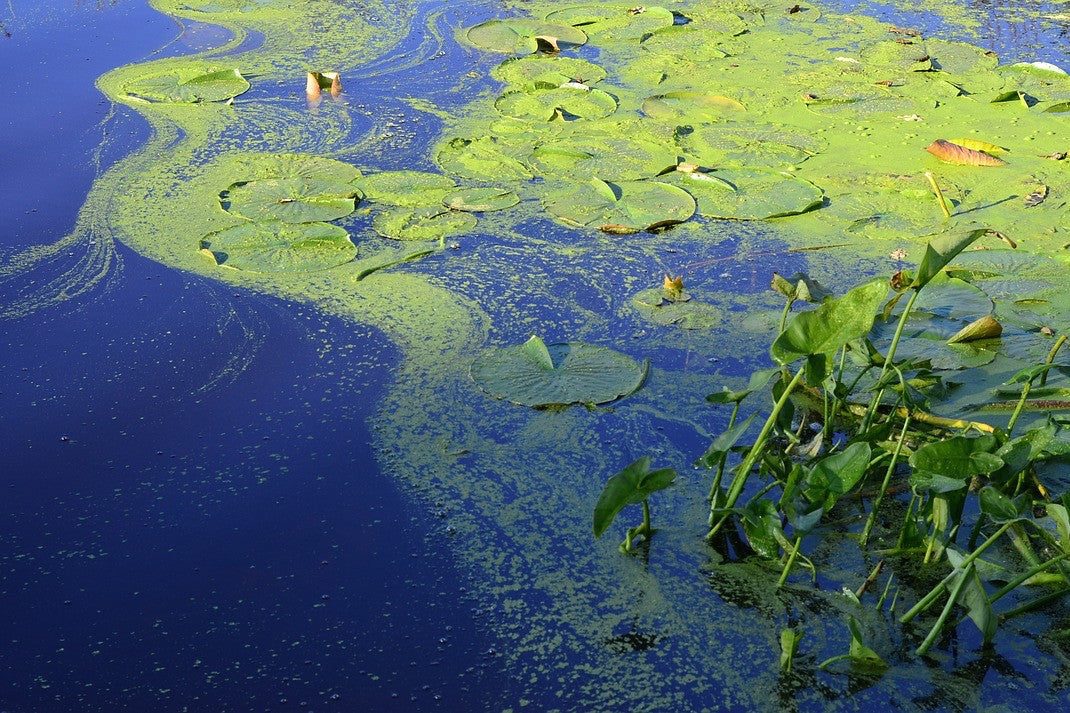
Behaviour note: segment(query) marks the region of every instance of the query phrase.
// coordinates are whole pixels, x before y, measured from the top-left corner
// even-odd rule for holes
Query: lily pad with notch
[[[249,90],[251,85],[236,68],[218,69],[207,71],[199,67],[191,67],[168,73],[147,77],[124,86],[123,90],[130,97],[152,102],[173,103],[199,103],[224,101],[240,95]]]
[[[600,229],[606,232],[621,234],[648,230],[688,220],[695,213],[695,201],[687,192],[677,187],[655,181],[632,181],[608,183],[599,179],[592,179],[585,183],[568,184],[544,197],[543,204],[548,213],[567,223]]]
[[[389,209],[375,216],[372,223],[373,229],[383,237],[399,240],[436,240],[469,232],[477,223],[476,217],[466,212],[454,211],[441,205],[432,206],[400,206]]]
[[[618,41],[637,40],[658,29],[674,25],[675,18],[671,11],[659,6],[641,6],[622,4],[604,4],[576,6],[552,12],[546,16],[547,21],[574,26],[582,30],[589,36],[601,43]]]
[[[617,107],[616,101],[609,93],[581,85],[568,85],[556,87],[546,87],[538,86],[534,88],[508,92],[499,97],[494,106],[504,116],[533,121],[546,121],[566,119],[594,119],[603,118],[614,113]]]
[[[440,202],[444,196],[456,189],[456,183],[452,178],[439,174],[416,171],[401,170],[399,171],[386,171],[365,176],[358,184],[368,200],[378,203],[399,206],[431,205]]]
[[[630,357],[605,347],[581,343],[562,343],[546,345],[538,336],[532,336],[526,343],[506,348],[491,349],[475,360],[470,371],[473,380],[485,391],[496,397],[526,406],[538,408],[572,404],[603,404],[631,394],[640,388],[646,376],[648,363],[639,363]]]
[[[759,220],[791,216],[819,208],[823,201],[821,189],[808,181],[780,172],[761,169],[731,169],[712,172],[676,173],[664,179],[688,191],[696,199],[699,214],[708,217],[742,220]]]
[[[631,303],[643,319],[661,326],[674,326],[687,330],[709,329],[723,322],[722,311],[718,308],[693,298],[685,293],[687,299],[670,299],[663,288],[643,290],[632,297]]]
[[[321,179],[292,177],[288,178],[272,178],[236,183],[220,194],[221,205],[229,212],[253,220],[279,220],[292,223],[298,223],[333,220],[351,214],[362,193],[352,184]]]
[[[677,165],[677,154],[673,146],[642,136],[585,136],[581,135],[547,141],[536,146],[532,152],[532,156],[539,169],[552,176],[577,180],[584,180],[593,176],[605,180],[627,181],[654,177]]]
[[[474,139],[457,137],[440,144],[435,154],[435,162],[443,171],[463,177],[487,182],[528,180],[534,177],[533,170],[517,156],[530,150],[530,143],[519,142],[515,145],[505,140],[490,135]]]
[[[344,229],[338,226],[320,222],[293,224],[275,220],[244,223],[207,234],[200,241],[201,250],[211,254],[218,265],[248,272],[281,274],[317,271],[343,265],[357,256],[357,249]]]
[[[519,203],[519,198],[516,193],[505,189],[490,187],[476,187],[457,190],[445,195],[442,200],[443,205],[452,210],[471,212],[489,212],[506,209]]]
[[[503,20],[494,20],[482,23],[469,29],[466,35],[469,41],[476,46],[486,50],[519,55],[527,55],[538,51],[541,47],[555,52],[563,47],[584,45],[588,36],[581,30],[573,27],[567,23],[559,23],[529,19],[517,18]]]
[[[540,85],[559,86],[566,83],[594,84],[605,78],[608,74],[602,67],[582,59],[552,55],[535,54],[529,56],[507,59],[489,72],[493,78],[519,89],[531,89]]]
[[[801,133],[772,126],[744,126],[737,124],[719,124],[721,125],[692,127],[685,124],[676,130],[675,138],[682,151],[700,165],[718,167],[729,165],[774,167],[796,165],[819,153],[823,148],[823,143]]]

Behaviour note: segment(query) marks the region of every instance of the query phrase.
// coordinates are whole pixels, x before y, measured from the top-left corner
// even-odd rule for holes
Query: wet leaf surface
[[[291,224],[278,221],[261,221],[242,224],[208,234],[201,241],[201,249],[210,251],[218,265],[244,271],[260,273],[298,273],[323,270],[349,262],[357,255],[357,249],[343,228],[325,223],[309,223]]]

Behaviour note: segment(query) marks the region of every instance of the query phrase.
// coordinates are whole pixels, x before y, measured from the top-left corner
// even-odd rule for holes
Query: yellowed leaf
[[[1006,165],[1005,161],[982,152],[971,149],[942,139],[937,139],[925,149],[942,161],[954,164],[976,166],[995,166]]]

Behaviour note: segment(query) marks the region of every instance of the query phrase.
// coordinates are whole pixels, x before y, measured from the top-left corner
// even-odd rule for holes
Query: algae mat
[[[890,31],[885,23],[804,6],[683,2],[642,8],[616,3],[503,7],[232,0],[156,0],[153,5],[178,19],[227,27],[233,39],[212,51],[119,68],[98,82],[111,101],[140,113],[153,127],[153,140],[99,179],[64,250],[92,236],[102,245],[85,267],[5,308],[12,315],[67,298],[108,269],[108,242],[117,240],[166,265],[298,302],[384,330],[404,354],[374,427],[383,470],[447,504],[443,532],[479,587],[507,666],[518,682],[513,705],[551,709],[773,709],[792,699],[802,706],[857,706],[851,695],[910,706],[1015,702],[1011,689],[974,685],[951,655],[935,667],[914,662],[898,629],[875,615],[865,621],[866,633],[893,666],[881,677],[778,674],[778,631],[801,619],[807,656],[819,661],[845,649],[851,603],[838,595],[859,555],[846,543],[829,543],[826,556],[845,576],[821,588],[770,594],[769,573],[748,565],[723,566],[701,540],[708,472],[687,467],[703,451],[717,416],[703,398],[742,365],[759,360],[778,307],[765,290],[771,272],[807,268],[825,283],[847,287],[858,275],[916,259],[928,235],[979,223],[1011,234],[1022,253],[990,260],[982,284],[1023,329],[1067,323],[1066,266],[1070,79],[1048,67],[1000,65],[995,55],[965,44]],[[522,343],[533,333],[553,344],[592,343],[652,363],[640,390],[607,408],[528,409],[483,393],[468,372],[485,349]],[[646,453],[686,474],[656,505],[657,537],[637,558],[591,537],[590,514],[605,478]],[[1038,702],[1058,697],[1060,657],[1023,634],[1005,633],[996,643],[1016,664],[997,673],[1016,681],[1015,667],[1044,676]],[[653,317],[643,294],[682,271],[693,303],[708,306],[700,329]],[[925,149],[939,139],[1002,162],[947,162]],[[303,92],[308,71],[340,73],[341,91]],[[1000,290],[1028,273],[1030,305]],[[43,257],[39,251],[10,261],[3,275],[15,274]],[[456,193],[508,200],[455,206]],[[940,185],[950,217],[944,215],[925,173]],[[828,251],[785,252],[833,245]]]

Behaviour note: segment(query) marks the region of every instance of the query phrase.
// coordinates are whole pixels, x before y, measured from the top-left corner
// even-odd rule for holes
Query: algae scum
[[[813,5],[731,3],[476,5],[453,8],[275,0],[154,0],[161,12],[234,33],[220,49],[118,68],[98,81],[109,98],[138,112],[153,126],[152,140],[98,179],[68,245],[92,236],[105,254],[112,238],[167,266],[279,297],[384,331],[403,355],[373,426],[382,469],[445,504],[442,530],[494,616],[493,635],[518,688],[508,702],[515,708],[698,710],[857,705],[857,696],[902,707],[967,707],[1065,701],[1070,664],[1064,638],[1031,636],[1052,627],[1044,616],[1002,630],[990,652],[968,628],[922,664],[893,617],[859,609],[838,590],[856,587],[872,565],[849,539],[825,533],[820,585],[774,589],[777,573],[751,563],[725,563],[702,539],[710,471],[689,468],[725,420],[703,397],[764,357],[779,318],[779,299],[766,289],[772,274],[803,269],[842,292],[861,274],[917,263],[931,234],[980,226],[1001,230],[1020,246],[969,254],[943,287],[962,324],[994,311],[1009,335],[968,365],[1042,355],[1070,321],[1066,291],[1070,237],[1070,77],[1048,66],[1001,64],[993,53],[861,17],[830,14]],[[682,472],[673,489],[658,495],[655,538],[635,556],[620,555],[611,537],[592,539],[590,512],[607,476],[647,453]],[[779,632],[789,624],[803,628],[804,665],[847,650],[847,617],[860,617],[867,642],[893,665],[881,674],[778,673]],[[7,307],[14,316],[76,292],[108,266],[99,254],[89,265]],[[946,369],[967,365],[960,351],[942,350]],[[314,92],[301,92],[307,72],[319,72]]]

